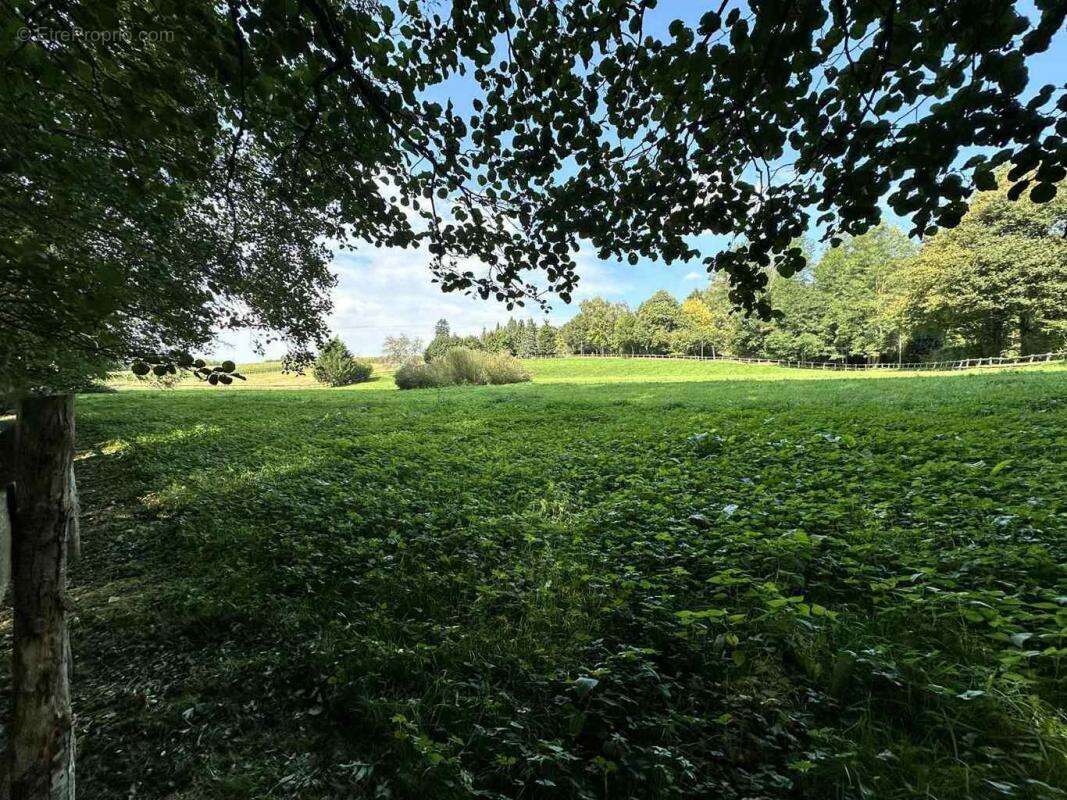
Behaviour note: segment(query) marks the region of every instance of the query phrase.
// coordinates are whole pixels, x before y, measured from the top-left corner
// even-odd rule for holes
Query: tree
[[[408,337],[405,333],[397,337],[389,336],[385,338],[382,349],[384,361],[392,365],[397,366],[420,359],[424,350],[424,345],[421,339]]]
[[[546,321],[540,328],[538,332],[538,340],[537,349],[538,355],[545,356],[555,356],[559,350],[560,344],[558,330]]]
[[[678,344],[686,353],[713,356],[723,349],[723,342],[718,328],[716,315],[704,301],[699,291],[694,291],[681,305],[679,311],[679,327],[677,337]]]
[[[478,337],[470,336],[461,337],[449,334],[435,336],[424,352],[424,360],[428,362],[442,357],[450,350],[461,347],[472,350],[482,350],[484,346],[482,341]]]
[[[646,35],[643,16],[650,3],[594,5],[581,2],[536,5],[521,16],[479,5],[463,13],[464,30],[479,30],[479,45],[469,44],[445,22],[438,31],[442,49],[465,45],[478,54],[475,76],[483,95],[472,123],[473,164],[485,168],[486,195],[493,203],[513,206],[519,229],[542,241],[536,262],[501,264],[488,284],[466,275],[445,283],[446,287],[475,288],[486,295],[513,298],[523,266],[545,268],[551,290],[568,299],[573,287],[575,242],[586,240],[599,255],[635,261],[652,254],[669,261],[702,258],[709,267],[730,274],[738,302],[766,318],[771,313],[760,274],[770,264],[787,276],[803,267],[803,254],[789,243],[817,223],[830,243],[866,232],[881,219],[881,198],[920,235],[959,223],[969,190],[989,184],[995,165],[1012,162],[1012,180],[1033,176],[1019,188],[1047,201],[1065,170],[1063,88],[1050,85],[1025,104],[1018,99],[1027,82],[1026,58],[1046,49],[1067,15],[1062,3],[1045,2],[1035,26],[1011,3],[774,1],[756,5],[751,12],[709,10],[695,27],[675,19],[663,41]],[[448,228],[441,246],[499,243],[501,251],[526,252],[496,228],[485,232],[486,208],[460,206],[461,222]],[[743,246],[715,254],[701,254],[690,237],[706,234],[742,234]],[[958,156],[968,148],[1000,148],[974,156],[961,167]],[[496,42],[508,42],[496,63]]]
[[[615,323],[620,311],[620,307],[600,298],[593,298],[580,303],[580,315],[583,319],[583,329],[585,333],[585,342],[594,350],[605,355],[611,347]]]
[[[427,362],[442,356],[449,350],[460,345],[460,338],[452,335],[449,323],[444,317],[435,322],[434,337],[426,347],[423,359]]]
[[[614,329],[612,333],[612,348],[615,353],[633,355],[640,346],[637,333],[637,317],[628,307],[623,306],[616,317]]]
[[[943,343],[959,342],[964,355],[990,356],[1011,353],[1026,354],[1059,349],[1067,343],[1067,202],[1062,184],[1054,200],[1042,206],[1024,199],[1010,202],[1006,180],[998,189],[976,194],[959,227],[940,233],[928,240],[914,259],[906,265],[903,276],[906,292],[901,311],[911,325],[935,329]]]
[[[313,375],[317,381],[335,387],[344,386],[368,380],[373,370],[372,366],[369,362],[356,360],[343,341],[335,335],[321,350],[313,364]]]
[[[322,320],[333,281],[320,237],[329,233],[318,190],[293,186],[292,161],[283,167],[267,140],[294,142],[283,134],[284,122],[267,136],[264,118],[253,124],[237,83],[239,53],[225,48],[235,37],[228,16],[146,4],[62,3],[5,5],[0,12],[0,28],[10,36],[20,27],[30,34],[22,43],[4,37],[0,71],[0,278],[0,391],[17,399],[17,441],[12,515],[14,624],[13,715],[8,729],[7,777],[12,798],[71,798],[74,792],[74,749],[69,698],[65,576],[70,535],[76,528],[72,458],[74,424],[72,388],[118,363],[133,361],[137,372],[161,377],[189,367],[213,383],[229,383],[233,370],[211,370],[185,352],[208,345],[218,327],[278,331],[304,358],[326,332]],[[76,35],[82,26],[141,30],[157,12],[156,23],[182,29],[201,53],[157,43],[84,39]],[[383,230],[389,223],[371,210],[361,231]]]
[[[405,0],[397,8],[351,0],[313,0],[254,9],[237,0],[200,12],[192,5],[84,0],[72,16],[69,2],[5,5],[4,29],[30,32],[2,64],[5,162],[24,166],[3,172],[5,250],[20,296],[4,321],[39,347],[58,337],[71,352],[117,355],[204,343],[216,322],[285,331],[296,343],[315,345],[329,281],[321,237],[429,247],[441,287],[517,303],[543,292],[521,276],[532,270],[545,274],[548,290],[568,300],[576,281],[575,243],[582,238],[604,257],[697,259],[731,276],[738,303],[768,315],[760,274],[772,262],[788,275],[802,267],[803,254],[789,243],[810,227],[814,207],[831,243],[877,224],[882,197],[921,234],[959,223],[971,186],[990,187],[996,165],[1012,163],[1008,177],[1037,201],[1049,201],[1066,170],[1064,89],[1049,85],[1023,105],[1027,58],[1046,50],[1067,15],[1061,3],[1045,3],[1035,26],[1010,3],[894,3],[889,14],[880,2],[767,2],[748,15],[708,11],[695,29],[676,19],[666,39],[638,38],[648,1],[598,8],[576,0],[516,14],[492,4],[466,5],[443,17]],[[467,118],[419,94],[452,77],[460,65],[471,72],[477,107]],[[124,30],[181,33],[180,47],[147,37],[85,42],[73,29],[96,20]],[[705,257],[689,240],[707,233],[743,234],[744,246]],[[53,297],[46,277],[57,273],[92,292]],[[992,156],[976,155],[960,171],[957,156],[971,147],[1001,148]],[[162,296],[171,308],[166,326],[146,324]],[[83,80],[102,71],[118,79],[86,88]],[[458,265],[468,257],[486,264],[484,277]],[[169,264],[198,263],[197,280]],[[753,183],[752,163],[769,165]],[[25,351],[16,338],[7,352]]]
[[[538,343],[538,331],[536,322],[531,319],[520,329],[520,338],[516,350],[516,355],[521,358],[527,358],[536,354]]]
[[[352,0],[200,3],[17,0],[0,8],[4,54],[0,61],[0,350],[3,386],[20,397],[19,426],[69,418],[48,393],[70,389],[65,378],[136,358],[165,370],[189,365],[218,329],[245,328],[287,340],[301,363],[325,340],[331,276],[324,241],[427,247],[443,290],[470,292],[514,306],[552,292],[568,302],[576,284],[579,240],[603,257],[699,260],[730,276],[734,302],[767,317],[764,267],[792,275],[803,255],[788,243],[810,227],[814,207],[829,240],[862,233],[879,221],[881,196],[921,234],[959,222],[970,185],[988,186],[994,166],[1011,163],[1012,191],[1046,203],[1066,173],[1064,91],[1051,86],[1023,105],[1027,58],[1046,50],[1067,15],[1062,3],[1045,3],[1034,26],[1009,3],[915,2],[885,6],[884,0],[763,2],[749,15],[708,11],[695,29],[676,19],[664,40],[641,35],[650,3],[454,4],[446,15],[407,0],[391,5]],[[13,796],[43,797],[73,763],[72,752],[20,746],[31,730],[19,680],[11,748]],[[426,96],[461,70],[472,76],[474,111],[467,116]],[[64,557],[41,518],[15,510],[20,533],[59,569]],[[743,235],[743,248],[704,255],[691,242],[707,233]],[[49,703],[39,729],[55,731],[50,746],[69,740],[70,712]],[[30,646],[17,605],[14,625],[16,657]],[[960,152],[972,147],[998,149],[957,169]],[[15,483],[51,487],[23,464]],[[95,28],[136,34],[117,38],[78,36]],[[58,494],[46,501],[64,519],[71,513]],[[31,596],[17,585],[32,576],[14,574],[16,600]],[[72,434],[47,437],[54,447],[68,447]],[[54,606],[63,609],[61,582],[52,582]],[[68,456],[42,461],[64,471]]]
[[[796,334],[784,329],[775,329],[768,333],[764,341],[764,354],[774,359],[807,361],[814,360],[825,353],[822,340],[814,334],[808,332]]]
[[[782,314],[775,322],[777,327],[786,331],[793,335],[810,334],[821,336],[824,332],[828,298],[821,290],[815,279],[813,270],[807,269],[789,278],[776,275],[771,276],[768,291],[772,306]]]
[[[867,359],[878,359],[885,352],[897,352],[901,331],[886,313],[893,306],[895,297],[901,290],[901,269],[906,259],[914,255],[916,247],[898,228],[882,224],[865,234],[848,238],[839,246],[828,251],[814,268],[815,285],[825,308],[821,325],[826,344],[837,357],[844,359],[858,356]]]
[[[675,347],[677,340],[675,333],[679,326],[680,307],[676,299],[667,291],[660,289],[638,307],[636,314],[636,338],[642,345],[646,352],[661,354],[671,352]]]
[[[764,320],[754,314],[736,317],[736,326],[731,333],[729,350],[735,355],[743,357],[766,357],[768,353],[767,348],[767,339],[775,329],[773,323]]]
[[[482,343],[485,350],[491,352],[511,352],[507,332],[498,324],[495,329],[484,334],[482,338]]]
[[[587,318],[580,313],[562,325],[560,335],[567,349],[572,353],[583,354],[593,349],[589,342],[587,328]]]
[[[806,332],[802,332],[795,336],[793,348],[793,357],[803,361],[811,361],[823,358],[825,354],[825,348],[822,339],[814,333]]]
[[[706,323],[709,328],[708,332],[717,354],[741,355],[738,349],[738,339],[743,319],[734,313],[734,302],[730,298],[731,291],[729,277],[720,273],[713,276],[707,289],[699,293],[701,301],[709,313]]]
[[[803,336],[810,346],[816,338],[821,341],[825,338],[824,316],[829,299],[822,294],[816,281],[814,266],[816,262],[814,245],[805,237],[792,243],[801,249],[807,266],[789,278],[775,273],[770,273],[767,289],[770,304],[780,314],[774,321],[775,327],[791,335],[794,340]],[[830,348],[823,343],[818,346],[818,353],[825,354]]]

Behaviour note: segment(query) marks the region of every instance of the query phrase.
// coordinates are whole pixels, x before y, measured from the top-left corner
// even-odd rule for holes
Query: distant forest
[[[628,354],[694,354],[859,362],[913,361],[1028,354],[1063,349],[1067,344],[1067,192],[1060,191],[1053,202],[1038,206],[1026,199],[1009,200],[1004,189],[976,193],[959,227],[937,233],[919,246],[899,229],[885,223],[865,234],[845,239],[816,258],[812,242],[797,242],[807,255],[807,267],[789,278],[766,270],[764,290],[776,316],[768,321],[734,312],[728,275],[716,274],[705,289],[694,291],[681,302],[664,290],[655,293],[635,309],[599,298],[582,301],[577,315],[561,327],[514,319],[476,336],[456,337],[442,319],[425,354],[429,359],[456,346],[508,351],[520,357],[573,353]]]

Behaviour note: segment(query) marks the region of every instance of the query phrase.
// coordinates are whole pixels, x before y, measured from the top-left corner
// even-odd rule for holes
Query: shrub
[[[461,385],[466,384],[479,385],[487,383],[485,366],[486,356],[482,353],[461,347],[448,350],[441,359],[434,363],[439,366],[447,377],[449,385]]]
[[[475,385],[517,383],[530,380],[530,375],[518,359],[503,353],[489,353],[459,347],[447,351],[444,355],[428,364],[405,364],[395,374],[396,385],[401,389],[436,388],[454,385]]]
[[[318,382],[334,386],[344,386],[368,380],[373,371],[373,366],[368,362],[355,359],[342,341],[335,336],[321,351],[313,366],[313,375]]]
[[[443,372],[436,364],[414,363],[409,363],[400,367],[395,373],[394,378],[396,385],[400,389],[438,388],[449,384]]]
[[[495,385],[531,381],[531,375],[519,360],[507,353],[494,353],[485,355],[485,372],[488,383]]]

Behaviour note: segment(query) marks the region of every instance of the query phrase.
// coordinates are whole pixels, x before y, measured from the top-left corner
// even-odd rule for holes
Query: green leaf
[[[997,463],[990,471],[990,475],[996,475],[1011,465],[1016,460],[1012,458],[1008,458]]]

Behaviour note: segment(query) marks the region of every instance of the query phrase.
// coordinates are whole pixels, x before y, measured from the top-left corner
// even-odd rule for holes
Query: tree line
[[[1009,200],[1006,187],[975,194],[958,228],[937,233],[920,246],[895,226],[884,223],[815,257],[810,241],[798,241],[808,266],[789,277],[765,270],[763,296],[775,312],[771,320],[735,313],[736,298],[727,276],[721,273],[680,302],[667,291],[656,292],[636,308],[597,297],[581,302],[578,314],[561,327],[513,319],[476,337],[454,336],[443,319],[426,353],[429,358],[457,345],[530,357],[561,353],[714,355],[854,362],[916,361],[1027,354],[1063,349],[1067,344],[1067,197],[1062,192],[1049,204]]]
[[[567,353],[565,341],[560,338],[560,329],[546,321],[539,325],[534,319],[525,320],[510,318],[503,324],[498,323],[493,329],[483,328],[479,336],[453,334],[447,319],[440,319],[435,326],[435,335],[423,353],[425,361],[429,362],[439,358],[452,349],[462,347],[478,351],[503,352],[522,358],[549,356]]]

